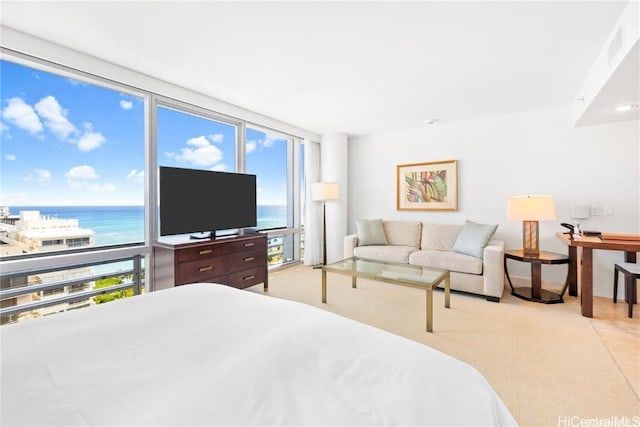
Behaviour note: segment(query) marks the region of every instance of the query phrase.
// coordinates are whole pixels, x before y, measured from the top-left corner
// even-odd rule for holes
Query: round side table
[[[504,268],[507,279],[512,291],[512,295],[525,300],[536,302],[549,304],[558,303],[563,303],[563,296],[566,290],[568,281],[566,282],[560,294],[543,289],[541,287],[542,280],[541,269],[542,264],[552,265],[559,264],[569,264],[569,256],[552,252],[540,251],[538,255],[525,255],[523,249],[518,250],[509,250],[505,251],[504,262]],[[514,288],[508,273],[507,264],[508,259],[524,262],[531,264],[531,287],[522,287]]]

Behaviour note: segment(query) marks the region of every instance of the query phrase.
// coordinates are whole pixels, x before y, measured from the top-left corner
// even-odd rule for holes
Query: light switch
[[[613,216],[614,214],[614,205],[610,204],[605,204],[607,205],[603,205],[603,214],[606,216]]]
[[[599,216],[600,214],[600,207],[597,205],[591,205],[590,208],[590,215],[593,216]]]

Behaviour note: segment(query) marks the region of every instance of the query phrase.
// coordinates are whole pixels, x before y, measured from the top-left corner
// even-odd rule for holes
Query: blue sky
[[[56,75],[3,60],[0,64],[0,206],[79,205],[142,205],[144,201],[144,104],[142,98]],[[158,164],[190,168],[235,171],[235,127],[226,124],[160,107],[158,113]],[[269,135],[254,129],[247,129],[247,172],[258,175],[258,204],[285,204],[286,186],[286,140]]]

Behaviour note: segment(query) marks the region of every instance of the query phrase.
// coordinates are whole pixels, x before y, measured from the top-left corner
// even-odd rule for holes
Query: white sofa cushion
[[[388,244],[383,225],[382,219],[357,219],[355,221],[358,240],[358,245],[362,246],[371,245],[384,245]]]
[[[370,246],[359,246],[354,248],[353,253],[356,257],[381,261],[386,262],[405,263],[409,263],[409,257],[411,253],[418,250],[412,246],[396,246],[386,245],[382,246],[372,245]]]
[[[404,246],[408,246],[420,249],[420,243],[422,226],[421,222],[406,221],[398,220],[389,220],[387,221],[383,221],[383,224],[387,240],[390,245]]]
[[[474,274],[482,274],[483,270],[483,259],[454,252],[434,250],[420,250],[409,254],[409,263],[415,265],[444,269],[451,271]]]
[[[422,230],[421,243],[420,248],[424,250],[429,250],[452,251],[459,234],[462,229],[462,225],[433,224],[423,223]]]

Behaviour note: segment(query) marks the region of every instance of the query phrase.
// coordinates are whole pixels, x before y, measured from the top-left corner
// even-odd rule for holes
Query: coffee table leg
[[[356,276],[352,276],[352,288],[356,288]]]
[[[450,274],[447,274],[446,278],[445,279],[445,308],[450,308]]]
[[[326,303],[326,271],[323,270],[322,273],[322,302],[325,303]]]
[[[427,332],[432,332],[433,328],[432,326],[433,320],[433,293],[431,289],[426,289],[426,308],[425,306],[426,313],[426,328]]]

